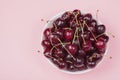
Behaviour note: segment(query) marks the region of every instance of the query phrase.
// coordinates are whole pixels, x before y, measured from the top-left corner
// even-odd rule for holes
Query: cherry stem
[[[50,53],[52,53],[52,51],[54,48],[58,49],[56,47],[63,44],[60,43],[55,45],[51,48]],[[66,42],[68,43],[62,43],[65,44],[70,44],[70,42]]]
[[[95,36],[89,27],[85,21],[84,22],[83,24],[87,26],[88,30],[90,31],[92,35],[96,42],[97,40]]]
[[[98,22],[98,14],[99,10],[97,10],[96,13],[96,18]]]
[[[81,22],[79,22],[82,32],[82,35],[81,36],[83,40],[83,43],[86,44],[85,38],[83,36],[84,32],[83,27],[84,29],[84,25],[81,24]]]
[[[95,37],[97,38],[105,34],[103,33],[97,36]]]
[[[74,59],[73,54],[72,56],[68,49],[66,49],[66,48],[60,39],[58,37],[58,39],[61,44],[71,57],[75,60],[75,57]]]
[[[55,23],[53,23],[53,25],[55,28],[56,31],[57,29],[57,27]]]
[[[63,28],[65,31],[66,29],[73,30],[71,28]]]
[[[79,46],[79,48],[81,48],[80,45],[79,37],[78,34],[79,36],[78,31],[77,29],[77,38]]]
[[[76,36],[76,34],[78,30],[78,28],[76,28],[73,39],[72,44],[74,43]]]
[[[51,37],[50,38],[50,42],[53,47],[53,45]],[[51,29],[52,28],[49,28],[50,32],[50,35],[52,34]],[[55,48],[57,49],[56,46]]]

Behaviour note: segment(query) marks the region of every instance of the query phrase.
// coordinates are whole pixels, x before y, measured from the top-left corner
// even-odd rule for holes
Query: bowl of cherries
[[[55,16],[46,24],[44,31],[42,31],[43,35],[41,41],[41,43],[43,47],[43,53],[46,58],[52,65],[60,70],[60,71],[72,74],[79,74],[87,72],[92,70],[101,63],[101,62],[106,54],[108,41],[109,39],[108,35],[106,33],[106,28],[104,24],[103,24],[99,21],[95,20],[90,13],[81,13],[81,11],[77,9],[76,10],[70,11],[66,11]]]

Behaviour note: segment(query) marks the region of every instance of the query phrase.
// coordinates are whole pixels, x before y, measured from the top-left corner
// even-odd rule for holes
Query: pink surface
[[[108,80],[120,80],[120,61],[119,63],[120,57],[119,58],[120,54],[119,52],[120,48],[120,18],[120,8],[119,10],[120,5],[120,1],[118,0],[66,0],[0,0],[0,80],[57,80]],[[76,9],[76,8],[80,9],[86,12],[91,12],[94,17],[97,9],[99,9],[100,10],[99,15],[99,19],[106,25],[108,33],[109,32],[110,32],[115,35],[115,39],[109,35],[110,36],[109,47],[108,53],[103,62],[97,68],[90,72],[84,74],[76,75],[72,75],[61,72],[57,70],[49,64],[48,63],[45,59],[45,58],[40,51],[40,53],[36,52],[41,49],[40,45],[41,30],[43,30],[43,28],[46,22],[46,20],[50,19],[51,17],[62,11]],[[112,55],[112,59],[108,58]],[[41,19],[45,19],[42,22]]]

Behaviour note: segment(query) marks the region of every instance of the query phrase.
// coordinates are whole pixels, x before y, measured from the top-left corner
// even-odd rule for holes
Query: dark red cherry
[[[49,38],[48,37],[51,33],[51,32],[50,28],[47,28],[47,30],[46,28],[44,32],[45,38]]]
[[[74,35],[74,31],[69,29],[66,29],[64,32],[64,39],[67,41],[71,41],[72,40]]]
[[[90,51],[92,46],[91,42],[90,41],[86,41],[86,43],[84,44],[82,44],[82,49],[85,51]]]
[[[66,54],[64,50],[60,48],[56,48],[58,49],[54,49],[53,54],[53,56],[60,58],[63,58]]]
[[[94,52],[92,56],[93,57],[92,60],[94,61],[98,61],[102,59],[102,55],[98,53]]]
[[[77,57],[81,58],[79,57],[85,57],[86,56],[86,52],[84,50],[80,49],[79,49],[77,53]]]
[[[105,32],[106,29],[104,25],[98,25],[96,28],[96,30],[97,34],[101,34]]]
[[[103,36],[102,34],[102,36],[97,39],[99,40],[103,40],[104,42],[108,42],[109,38],[105,33]]]
[[[88,40],[90,37],[90,32],[87,32],[87,31],[83,33],[83,35],[84,39]]]
[[[98,49],[98,51],[100,54],[104,54],[106,50],[106,47],[103,47],[105,48]]]
[[[102,40],[98,40],[95,42],[95,46],[99,49],[105,48],[105,42]]]
[[[52,57],[50,52],[50,48],[46,48],[44,52],[44,56],[48,58],[51,58]]]
[[[67,64],[63,61],[59,61],[58,63],[58,67],[61,69],[63,69],[67,67]]]
[[[75,20],[71,21],[70,22],[70,27],[74,28],[79,27],[79,26],[78,22],[77,24]]]
[[[49,48],[51,47],[51,44],[49,40],[43,40],[42,43],[43,46]]]
[[[49,40],[50,40],[52,44],[56,44],[60,42],[59,41],[58,39],[60,39],[60,36],[56,34],[53,34],[49,35]]]
[[[73,9],[73,14],[77,15],[75,14],[81,14],[80,10],[76,9],[74,11]]]
[[[92,18],[92,15],[90,13],[86,13],[88,14],[85,14],[83,19],[87,22],[90,22]]]
[[[72,71],[76,71],[76,69],[74,65],[72,64],[68,64],[67,69],[67,70]]]
[[[97,25],[97,24],[96,20],[92,19],[90,23],[90,26],[96,27]]]
[[[64,60],[67,62],[72,62],[73,61],[73,57],[72,56],[68,54],[65,58]]]
[[[77,51],[78,50],[78,46],[74,44],[70,44],[66,45],[66,47],[70,53],[70,54],[74,55]]]
[[[91,34],[90,39],[90,41],[93,42],[95,42],[95,40]]]
[[[64,20],[68,21],[70,19],[71,13],[72,12],[67,11],[69,12],[65,12],[61,17],[62,20]]]
[[[87,63],[87,67],[92,68],[94,68],[96,66],[96,62],[92,61],[88,61]]]
[[[58,18],[58,19],[54,21],[54,23],[56,26],[56,27],[60,28],[65,26],[66,22],[60,18]]]
[[[64,30],[60,29],[56,31],[56,35],[57,33],[59,35],[61,40],[63,40],[64,36],[63,37]]]
[[[74,65],[76,67],[81,67],[82,64],[83,66],[84,60],[83,58],[76,58],[76,62],[75,60]]]

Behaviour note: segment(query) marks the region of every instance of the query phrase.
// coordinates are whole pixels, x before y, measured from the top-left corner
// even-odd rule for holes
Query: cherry
[[[67,69],[67,70],[72,71],[76,71],[76,69],[74,65],[72,64],[68,64]]]
[[[51,43],[55,44],[59,43],[59,40],[57,39],[60,39],[60,36],[56,34],[53,34],[49,35],[49,40],[51,40]]]
[[[74,35],[74,31],[71,29],[72,30],[68,29],[64,31],[64,38],[67,42],[68,41],[72,40]]]
[[[60,29],[56,31],[57,32],[55,33],[59,35],[61,40],[62,40],[64,39],[63,32],[64,34],[64,30]]]
[[[94,40],[93,36],[90,36],[90,40],[91,42],[95,42],[95,38]]]
[[[85,57],[86,55],[85,51],[81,49],[79,49],[77,53],[77,57]]]
[[[70,44],[66,45],[66,47],[70,53],[70,54],[74,55],[77,51],[78,50],[78,46],[74,44]]]
[[[92,18],[92,15],[90,13],[86,13],[88,14],[85,14],[83,19],[87,22],[90,22]]]
[[[59,28],[63,27],[63,25],[64,27],[66,23],[65,22],[65,21],[60,18],[59,18],[53,22],[55,23],[54,24]]]
[[[90,37],[90,32],[84,32],[83,35],[84,39],[88,40]]]
[[[98,61],[102,59],[102,55],[98,53],[94,52],[92,56],[93,57],[92,60],[94,61]]]
[[[63,58],[65,55],[65,51],[63,49],[59,48],[55,49],[53,52],[53,56],[60,58]]]
[[[85,17],[82,15],[78,17],[78,19],[82,24],[84,20],[83,18]]]
[[[85,51],[90,51],[92,46],[91,42],[90,41],[86,41],[86,43],[84,44],[82,44],[82,49]]]
[[[92,19],[90,23],[90,26],[96,27],[97,25],[97,24],[96,20]]]
[[[87,67],[92,68],[94,68],[96,66],[96,62],[92,61],[88,61],[87,63]]]
[[[51,44],[49,40],[47,39],[48,40],[43,40],[42,43],[43,46],[49,48],[51,47]]]
[[[58,67],[61,69],[67,68],[66,67],[67,64],[65,62],[61,61],[58,62]]]
[[[105,42],[102,40],[98,40],[95,42],[95,46],[99,49],[105,48]]]
[[[80,10],[76,9],[74,11],[73,9],[73,14],[77,15],[75,14],[81,14]]]
[[[47,58],[51,58],[51,56],[50,49],[48,48],[46,48],[44,52],[44,54]]]
[[[75,60],[74,65],[76,67],[81,67],[82,64],[83,66],[84,60],[83,58],[76,58],[76,62]]]
[[[78,22],[77,24],[75,20],[71,21],[70,22],[70,27],[74,28],[79,27],[79,26]]]
[[[65,12],[61,17],[62,20],[64,20],[68,21],[70,18],[71,14],[68,10],[68,12]]]
[[[101,34],[105,32],[106,29],[104,25],[98,25],[96,28],[96,30],[97,34]]]
[[[64,60],[67,62],[72,62],[73,61],[73,57],[72,56],[68,54],[65,58]]]
[[[102,40],[107,43],[109,39],[109,37],[105,34],[103,35],[102,36],[98,38],[98,40]]]
[[[50,28],[47,28],[44,32],[45,38],[49,38],[48,37],[51,33]]]

